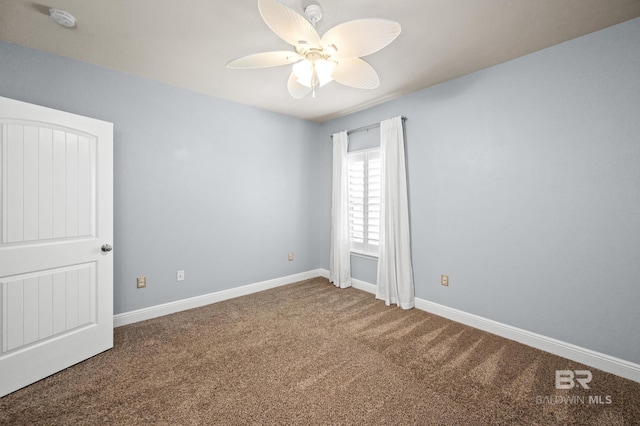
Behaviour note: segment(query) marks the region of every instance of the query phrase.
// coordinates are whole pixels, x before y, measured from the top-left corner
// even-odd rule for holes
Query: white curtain
[[[351,286],[350,256],[349,226],[348,207],[347,156],[348,138],[347,131],[333,134],[333,166],[332,201],[331,243],[330,254],[330,275],[329,280],[337,287],[346,288]]]
[[[380,242],[378,264],[376,297],[385,301],[386,305],[395,304],[404,309],[413,308],[415,304],[413,276],[411,261],[409,219],[406,169],[405,161],[403,127],[402,118],[396,117],[381,122],[381,161],[382,173]]]

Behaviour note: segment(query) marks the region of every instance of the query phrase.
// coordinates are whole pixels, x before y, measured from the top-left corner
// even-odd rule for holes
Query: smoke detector
[[[75,26],[76,20],[74,16],[67,12],[59,9],[49,9],[49,14],[51,19],[58,24],[62,26],[70,28]]]

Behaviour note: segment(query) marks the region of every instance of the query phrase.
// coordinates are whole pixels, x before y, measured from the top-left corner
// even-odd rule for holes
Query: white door
[[[0,97],[0,397],[113,347],[113,254],[109,250],[113,235],[113,124]]]

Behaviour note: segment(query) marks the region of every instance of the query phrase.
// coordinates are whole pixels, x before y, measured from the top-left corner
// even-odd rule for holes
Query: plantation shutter
[[[380,235],[381,188],[381,165],[380,150],[368,151],[367,174],[368,177],[367,182],[367,247],[366,251],[370,254],[377,255]]]
[[[380,224],[381,166],[379,149],[351,152],[348,157],[348,182],[349,204],[349,231],[352,251],[370,255],[377,256],[379,242]]]

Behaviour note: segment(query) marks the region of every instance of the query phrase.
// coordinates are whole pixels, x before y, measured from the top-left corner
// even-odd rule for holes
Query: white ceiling
[[[255,0],[40,0],[47,3],[35,3],[31,0],[1,0],[0,5],[0,39],[229,100],[301,118],[320,122],[360,110],[429,86],[486,68],[594,31],[640,16],[640,0],[394,0],[281,0],[300,13],[310,3],[320,4],[325,16],[316,28],[320,34],[337,24],[358,18],[384,18],[398,21],[402,27],[401,35],[386,48],[365,58],[379,73],[381,86],[373,90],[355,89],[332,83],[318,90],[316,98],[292,99],[286,87],[290,66],[254,70],[229,70],[224,65],[230,60],[240,56],[272,50],[286,50],[290,47],[271,31],[262,20]],[[77,18],[77,27],[70,29],[59,26],[48,18],[48,8],[65,9]]]

